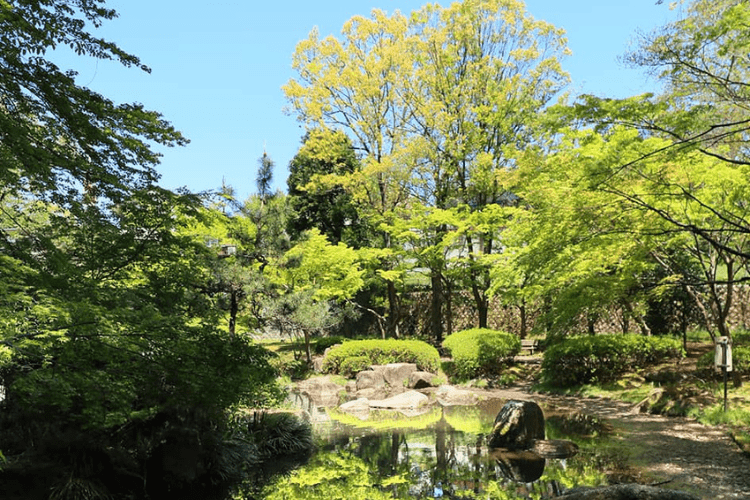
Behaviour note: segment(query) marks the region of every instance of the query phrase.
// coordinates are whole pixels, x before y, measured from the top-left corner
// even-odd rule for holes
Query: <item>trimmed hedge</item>
[[[475,328],[457,332],[446,337],[442,344],[450,352],[454,362],[454,374],[460,378],[472,378],[495,373],[514,356],[520,352],[521,346],[520,338],[512,334],[496,330]]]
[[[382,365],[392,363],[415,363],[418,370],[434,372],[438,371],[440,360],[438,350],[423,341],[414,340],[378,339],[370,339],[368,340],[352,340],[333,347],[323,360],[322,371],[329,373],[335,373],[350,377],[371,365]]]
[[[557,387],[568,387],[593,382],[607,382],[626,372],[641,368],[685,355],[681,342],[677,339],[664,337],[650,337],[634,334],[608,335],[568,337],[559,343],[549,346],[545,352],[542,364],[542,378],[544,382]]]

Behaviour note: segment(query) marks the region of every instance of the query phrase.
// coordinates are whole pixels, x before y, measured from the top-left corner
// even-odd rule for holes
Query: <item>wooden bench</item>
[[[536,339],[521,339],[521,348],[522,352],[527,352],[533,355],[536,350],[538,349],[539,345],[539,341]]]

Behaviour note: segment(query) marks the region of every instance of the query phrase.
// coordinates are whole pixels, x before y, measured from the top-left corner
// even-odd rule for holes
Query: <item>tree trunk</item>
[[[520,305],[518,305],[520,320],[520,339],[525,339],[527,336],[527,313],[526,304],[524,299],[522,299]]]
[[[442,277],[439,271],[433,270],[431,274],[431,284],[432,290],[430,315],[431,333],[434,337],[437,345],[441,345],[443,338],[443,302]]]
[[[234,339],[236,330],[236,321],[239,309],[238,292],[233,289],[230,294],[230,314],[228,327],[229,333],[230,338]]]
[[[398,324],[400,319],[400,308],[398,302],[398,298],[395,285],[392,281],[387,281],[387,291],[389,308],[387,330],[388,335],[393,338],[399,338]]]

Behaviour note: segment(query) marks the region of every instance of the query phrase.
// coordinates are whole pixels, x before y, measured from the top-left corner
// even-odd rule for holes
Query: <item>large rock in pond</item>
[[[531,401],[523,401],[511,400],[505,404],[496,417],[491,435],[488,443],[490,448],[502,448],[510,450],[519,450],[531,448],[535,440],[545,440],[545,426],[543,413],[539,405]]]

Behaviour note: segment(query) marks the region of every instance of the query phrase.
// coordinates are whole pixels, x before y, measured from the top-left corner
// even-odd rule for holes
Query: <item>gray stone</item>
[[[358,392],[364,389],[373,389],[384,388],[386,384],[383,372],[379,370],[368,370],[357,373],[356,380],[356,388]]]
[[[385,381],[390,387],[397,388],[402,388],[406,386],[411,374],[417,370],[416,364],[412,363],[394,363],[392,364],[388,364],[378,368],[382,370]]]
[[[437,376],[433,373],[421,371],[413,371],[409,376],[408,387],[412,389],[419,389],[431,387],[435,387],[434,383],[437,379]]]
[[[473,405],[478,402],[479,398],[474,392],[466,390],[458,389],[452,386],[446,385],[442,385],[436,390],[435,395],[438,402],[441,406]]]
[[[429,398],[425,395],[416,391],[408,391],[401,394],[379,401],[370,401],[370,407],[373,408],[398,409],[413,409],[422,407],[428,404]]]
[[[301,393],[307,395],[315,406],[337,406],[340,399],[340,393],[345,390],[343,386],[332,381],[328,375],[321,377],[315,377],[301,381],[297,385],[297,390]]]
[[[511,450],[528,449],[532,446],[535,440],[545,440],[545,432],[544,415],[539,405],[531,401],[521,401],[511,400],[506,403],[497,415],[488,444],[490,448],[502,448]]]
[[[388,397],[388,393],[385,387],[376,388],[372,387],[357,390],[355,394],[356,398],[366,398],[370,400],[382,400]]]
[[[555,458],[568,458],[577,454],[579,450],[578,446],[574,442],[567,440],[535,440],[530,449],[538,455],[544,458],[554,459]]]
[[[339,408],[340,410],[350,412],[368,412],[370,408],[370,401],[366,398],[358,398],[358,399],[350,401],[341,405]]]

